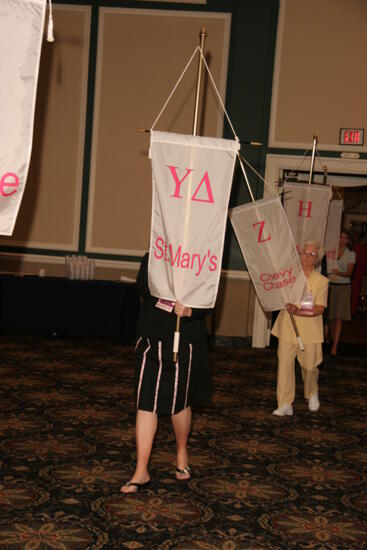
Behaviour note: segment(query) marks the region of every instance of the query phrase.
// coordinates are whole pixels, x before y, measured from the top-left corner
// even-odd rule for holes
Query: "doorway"
[[[314,169],[314,183],[328,183],[332,185],[334,198],[344,199],[344,209],[342,223],[342,227],[351,231],[354,241],[360,236],[367,227],[367,160],[324,157],[316,157]],[[268,185],[276,191],[281,180],[304,182],[308,183],[310,158],[291,155],[278,155],[268,154],[266,162],[265,179]],[[365,288],[367,293],[367,282],[362,290],[358,313],[349,324],[345,323],[342,340],[342,344],[346,347],[361,346],[367,346],[367,304],[365,305],[367,298],[363,294]],[[265,347],[270,345],[271,315],[265,313],[256,298],[253,328],[252,347]],[[270,195],[265,188],[264,198]]]

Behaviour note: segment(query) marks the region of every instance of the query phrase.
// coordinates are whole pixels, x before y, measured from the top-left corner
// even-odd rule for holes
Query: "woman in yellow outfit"
[[[295,359],[297,358],[302,370],[302,376],[304,384],[304,395],[310,411],[317,411],[320,406],[318,394],[318,366],[322,361],[323,324],[322,317],[327,304],[328,286],[328,279],[314,270],[314,266],[321,262],[324,252],[320,244],[313,241],[306,241],[301,248],[301,263],[307,282],[307,292],[301,304],[286,304],[286,308],[280,311],[271,333],[278,338],[278,362],[277,395],[278,408],[272,412],[277,416],[293,416],[293,403],[295,396]],[[304,351],[301,350],[288,312],[294,315],[297,327],[304,345]]]

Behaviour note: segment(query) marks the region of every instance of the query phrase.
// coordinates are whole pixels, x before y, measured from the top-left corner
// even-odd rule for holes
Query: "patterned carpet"
[[[212,350],[214,393],[212,405],[196,411],[190,443],[191,462],[195,475],[187,485],[174,480],[174,441],[169,419],[161,419],[151,466],[152,483],[146,492],[128,497],[120,495],[119,488],[131,475],[135,455],[132,381],[133,350],[115,341],[57,338],[36,334],[0,334],[0,370],[0,548],[9,550],[122,549],[196,550],[277,549],[293,548],[338,550],[367,548],[367,421],[367,359],[343,356],[337,360],[326,359],[320,373],[320,412],[310,413],[302,396],[302,384],[297,370],[297,394],[294,417],[278,418],[270,414],[275,406],[276,356],[274,350],[217,347]]]

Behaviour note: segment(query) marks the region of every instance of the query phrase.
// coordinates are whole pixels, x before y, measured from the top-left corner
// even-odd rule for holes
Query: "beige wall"
[[[221,276],[216,305],[213,315],[213,322],[214,334],[221,336],[243,337],[252,336],[252,331],[255,297],[255,292],[249,277],[245,278],[236,278],[229,276]]]
[[[199,32],[204,27],[208,30],[205,48],[206,58],[220,94],[225,97],[230,30],[230,14],[159,10],[100,8],[92,142],[90,184],[88,192],[87,252],[120,255],[141,255],[148,247],[151,210],[151,170],[148,156],[149,134],[136,132],[138,128],[150,128],[199,43]],[[40,269],[45,270],[47,276],[65,276],[64,258],[52,254],[52,250],[78,251],[87,86],[89,45],[90,8],[61,5],[54,5],[55,43],[44,42],[42,48],[32,161],[26,190],[13,237],[0,239],[0,243],[31,248],[47,249],[47,255],[7,253],[1,255],[1,271],[25,274],[38,274]],[[216,335],[248,336],[251,331],[252,301],[249,297],[250,280],[227,277],[222,278],[214,322]],[[191,134],[195,101],[195,87],[198,59],[197,53],[155,128]],[[198,127],[199,135],[222,136],[223,112],[204,71],[201,121]],[[118,280],[122,276],[136,278],[138,264],[133,262],[96,259],[96,278]],[[231,302],[237,304],[233,312]]]
[[[80,203],[82,184],[83,152],[84,142],[90,19],[90,7],[63,7],[54,5],[55,43],[49,43],[44,40],[42,46],[35,118],[33,146],[28,179],[14,232],[12,237],[0,237],[0,244],[50,249],[77,250],[79,235]]]
[[[367,54],[366,26],[367,22],[367,0],[280,0],[280,6],[272,98],[269,146],[274,147],[312,149],[313,134],[318,136],[318,149],[335,150],[345,150],[345,146],[339,146],[339,128],[367,128],[366,90],[367,86],[367,73],[365,69]],[[367,152],[366,137],[364,146],[348,147],[348,151]]]
[[[88,214],[86,251],[119,255],[142,255],[148,246],[151,209],[151,170],[148,156],[149,134],[136,132],[138,128],[149,128],[159,113],[167,97],[199,43],[199,32],[204,26],[207,30],[206,55],[214,79],[221,95],[225,97],[230,30],[230,15],[226,13],[210,13],[164,10],[100,8],[93,128],[93,142],[90,165],[90,183],[88,191]],[[90,7],[54,5],[55,42],[42,44],[32,155],[28,180],[13,236],[0,238],[0,244],[30,248],[73,251],[78,249],[81,210],[84,143],[89,51]],[[195,100],[195,86],[198,58],[197,54],[155,129],[191,133]],[[198,134],[222,136],[223,114],[205,71],[203,82],[203,108]]]
[[[136,132],[138,128],[150,128],[199,42],[199,31],[204,25],[208,31],[206,51],[212,73],[221,95],[225,96],[230,28],[229,14],[194,11],[100,8],[99,19],[90,176],[88,189],[86,250],[90,254],[110,254],[114,256],[140,256],[148,246],[151,202],[151,175],[148,157],[149,134]],[[0,270],[21,273],[37,273],[41,267],[49,275],[65,275],[63,257],[57,257],[57,251],[70,252],[79,250],[84,144],[89,52],[90,6],[54,5],[55,43],[44,42],[42,47],[33,150],[28,181],[13,237],[0,237],[0,244],[45,250],[46,256],[31,254],[1,254]],[[315,132],[319,139],[319,148],[338,151],[339,127],[352,126],[367,127],[367,112],[365,105],[367,43],[365,39],[367,4],[365,0],[281,0],[274,77],[269,145],[273,147],[309,149]],[[229,273],[222,276],[214,320],[216,334],[238,336],[251,336],[254,311],[254,293],[247,275]],[[155,129],[191,133],[197,62],[193,62]],[[198,132],[205,135],[222,135],[223,116],[212,89],[206,87],[204,121]],[[119,279],[121,275],[135,277],[137,265],[133,262],[98,259],[96,273],[97,278]]]
[[[141,255],[148,249],[151,213],[151,165],[148,157],[149,133],[139,133],[136,129],[150,129],[199,43],[199,32],[204,26],[207,30],[206,54],[210,60],[210,69],[220,91],[224,97],[226,82],[230,18],[229,14],[212,14],[197,12],[101,8],[99,20],[98,49],[90,189],[88,214],[87,251],[100,253]],[[156,124],[155,129],[183,133],[192,133],[198,55],[196,55],[169,103]],[[199,135],[222,136],[223,115],[212,87],[208,86],[206,75],[203,89],[206,90],[202,120],[198,131]]]

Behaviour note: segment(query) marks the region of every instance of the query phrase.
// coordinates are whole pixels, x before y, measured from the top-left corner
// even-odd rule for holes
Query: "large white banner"
[[[280,200],[277,196],[236,207],[230,210],[230,218],[256,292],[264,311],[271,311],[283,309],[287,303],[300,303],[306,286],[306,281],[289,224]]]
[[[333,269],[337,267],[337,256],[338,250],[343,207],[343,200],[332,200],[330,203],[327,221],[324,245],[327,263],[327,272],[331,273]]]
[[[0,5],[0,158],[0,234],[5,235],[12,234],[26,183],[31,153],[35,104],[41,45],[43,35],[46,0],[1,0]]]
[[[284,210],[288,219],[298,251],[303,242],[310,240],[314,240],[323,244],[324,240],[328,209],[332,194],[330,187],[315,184],[287,183],[284,184]]]
[[[202,308],[211,308],[215,304],[220,274],[228,204],[236,157],[239,146],[238,141],[151,131],[150,155],[152,162],[153,185],[152,218],[148,276],[150,291],[154,296],[174,301],[178,300],[186,306]]]

